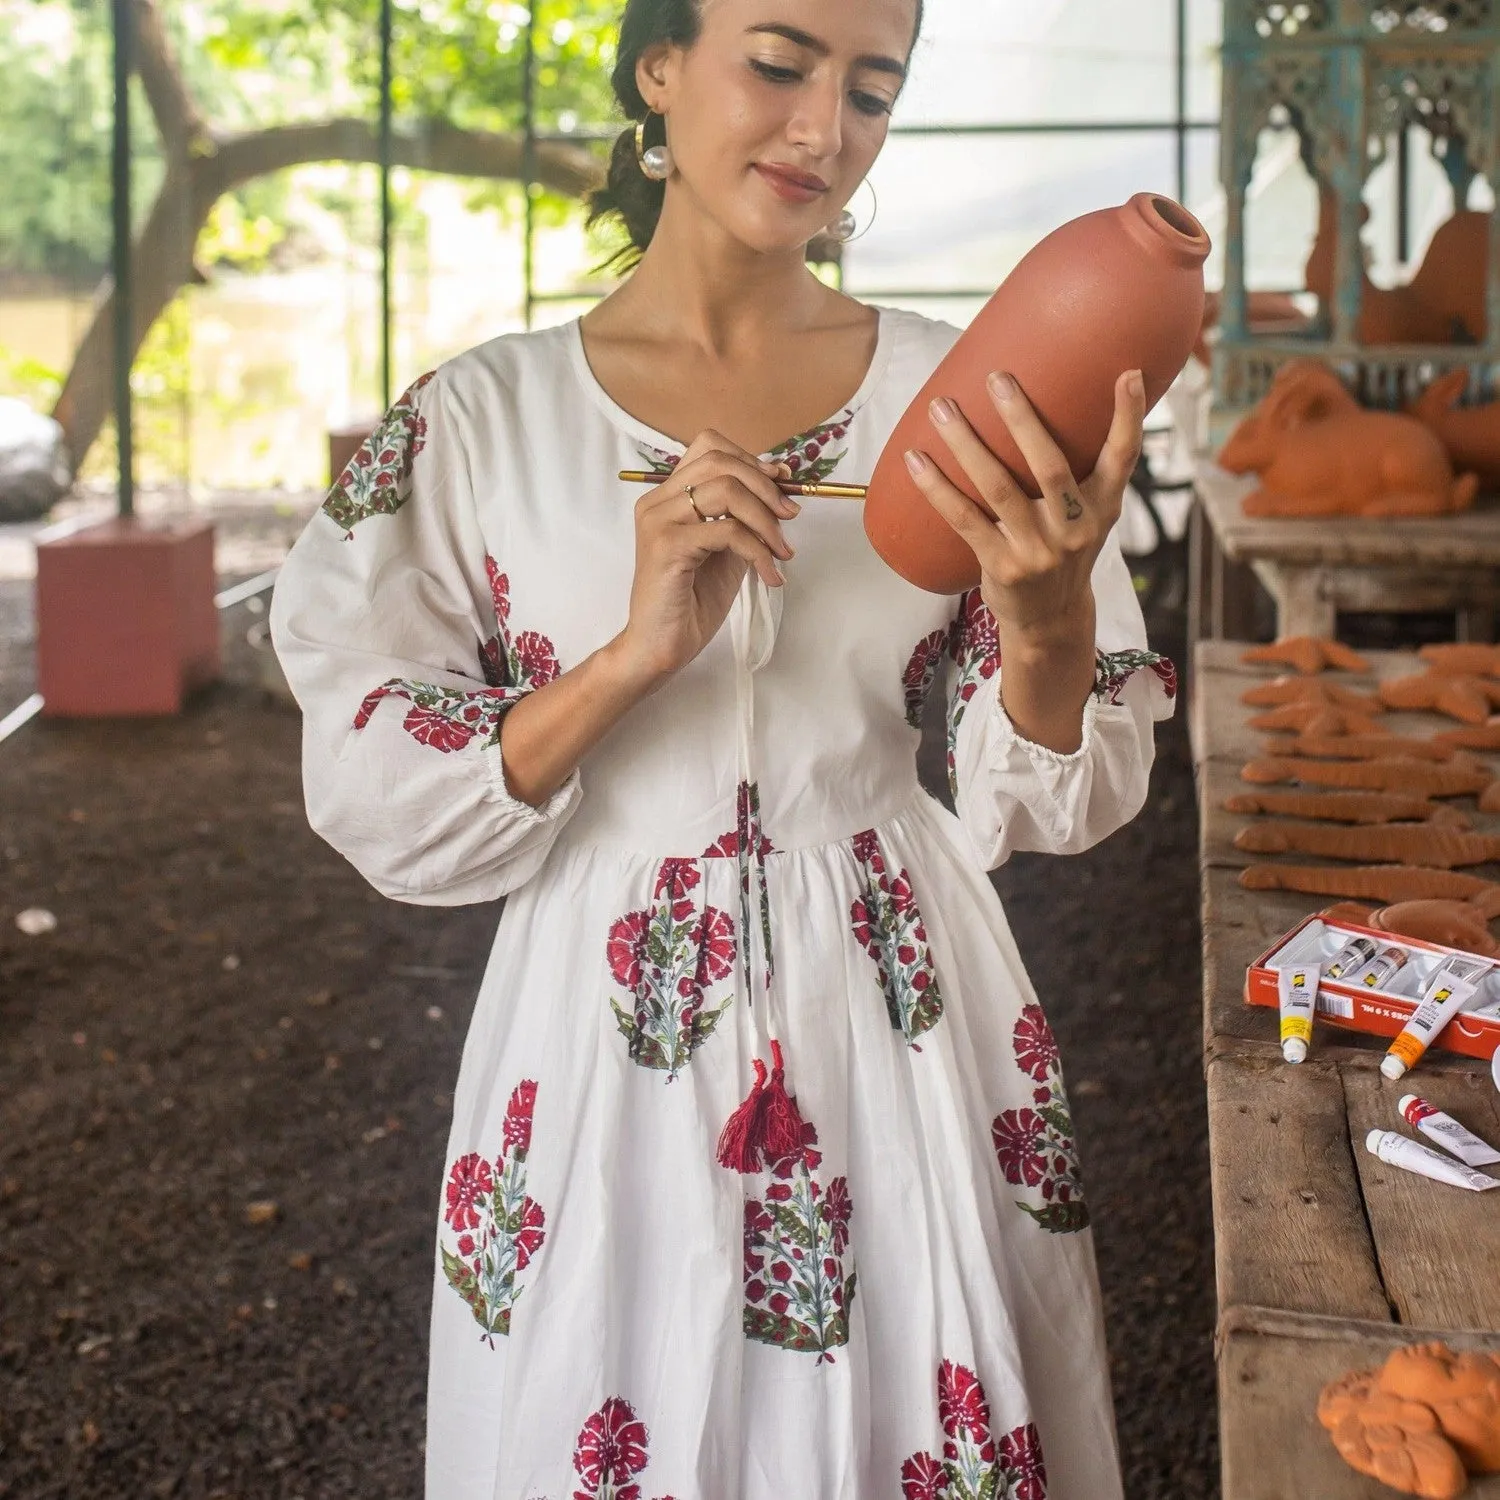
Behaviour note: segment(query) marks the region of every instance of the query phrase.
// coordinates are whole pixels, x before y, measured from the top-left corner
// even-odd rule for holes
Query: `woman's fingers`
[[[990,395],[1030,469],[1052,518],[1065,523],[1080,521],[1084,515],[1084,502],[1079,483],[1072,473],[1069,463],[1013,377],[1005,372],[993,372],[986,380]]]
[[[687,535],[703,556],[722,551],[733,552],[754,569],[768,586],[779,587],[785,580],[772,549],[757,535],[736,518],[731,516],[724,519],[695,524],[695,529]]]
[[[1101,504],[1101,518],[1111,526],[1119,517],[1124,490],[1134,471],[1141,449],[1143,421],[1146,413],[1143,379],[1139,369],[1120,375],[1115,388],[1115,405],[1110,430],[1098,460],[1088,489]]]
[[[1001,550],[1010,538],[1006,522],[997,520],[949,480],[935,462],[918,450],[908,450],[904,457],[913,480],[928,500],[973,551],[985,571],[996,571]]]

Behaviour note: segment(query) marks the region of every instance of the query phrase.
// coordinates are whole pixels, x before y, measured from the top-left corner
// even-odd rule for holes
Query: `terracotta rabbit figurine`
[[[1467,369],[1455,369],[1434,380],[1408,407],[1408,411],[1434,430],[1444,444],[1454,465],[1466,469],[1473,469],[1486,484],[1500,483],[1500,400],[1470,407],[1457,405],[1470,378]]]
[[[1336,515],[1378,517],[1433,515],[1465,509],[1473,502],[1479,481],[1470,473],[1455,481],[1447,453],[1438,437],[1413,416],[1362,409],[1332,370],[1316,361],[1298,360],[1281,367],[1263,401],[1234,429],[1216,461],[1230,473],[1258,472],[1263,485],[1243,502],[1246,515],[1304,517]]]

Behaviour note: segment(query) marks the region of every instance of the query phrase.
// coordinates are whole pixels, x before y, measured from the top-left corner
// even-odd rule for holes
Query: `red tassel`
[[[760,1158],[765,1131],[767,1069],[758,1057],[754,1060],[755,1080],[750,1092],[725,1123],[718,1142],[717,1159],[724,1167],[743,1173],[752,1173],[761,1170]]]
[[[767,1163],[775,1162],[803,1148],[805,1128],[794,1098],[785,1089],[783,1058],[779,1042],[773,1039],[771,1043],[772,1067],[769,1085],[765,1092],[763,1147]]]

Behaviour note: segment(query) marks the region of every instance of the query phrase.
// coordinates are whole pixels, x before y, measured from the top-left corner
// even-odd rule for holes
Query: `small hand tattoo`
[[[1077,496],[1070,491],[1065,491],[1063,497],[1065,508],[1065,516],[1069,521],[1079,519],[1083,514],[1083,508]]]

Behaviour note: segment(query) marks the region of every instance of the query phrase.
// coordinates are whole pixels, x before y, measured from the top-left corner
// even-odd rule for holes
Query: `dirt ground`
[[[244,633],[255,617],[243,604],[225,612],[226,676],[177,719],[80,725],[35,720],[0,746],[0,1496],[15,1500],[89,1496],[197,1500],[382,1500],[420,1496],[430,1258],[453,1078],[499,907],[428,909],[383,900],[305,826],[300,800],[297,715],[261,692]],[[1132,825],[1084,857],[1018,857],[995,878],[1061,1041],[1094,1213],[1129,1500],[1192,1500],[1217,1494],[1211,1221],[1201,1066],[1195,814],[1183,715],[1161,729],[1150,804]],[[30,584],[0,582],[0,716],[31,691]],[[55,931],[27,937],[14,918],[31,906],[55,913]],[[1180,654],[1180,617],[1153,619],[1153,643]]]

